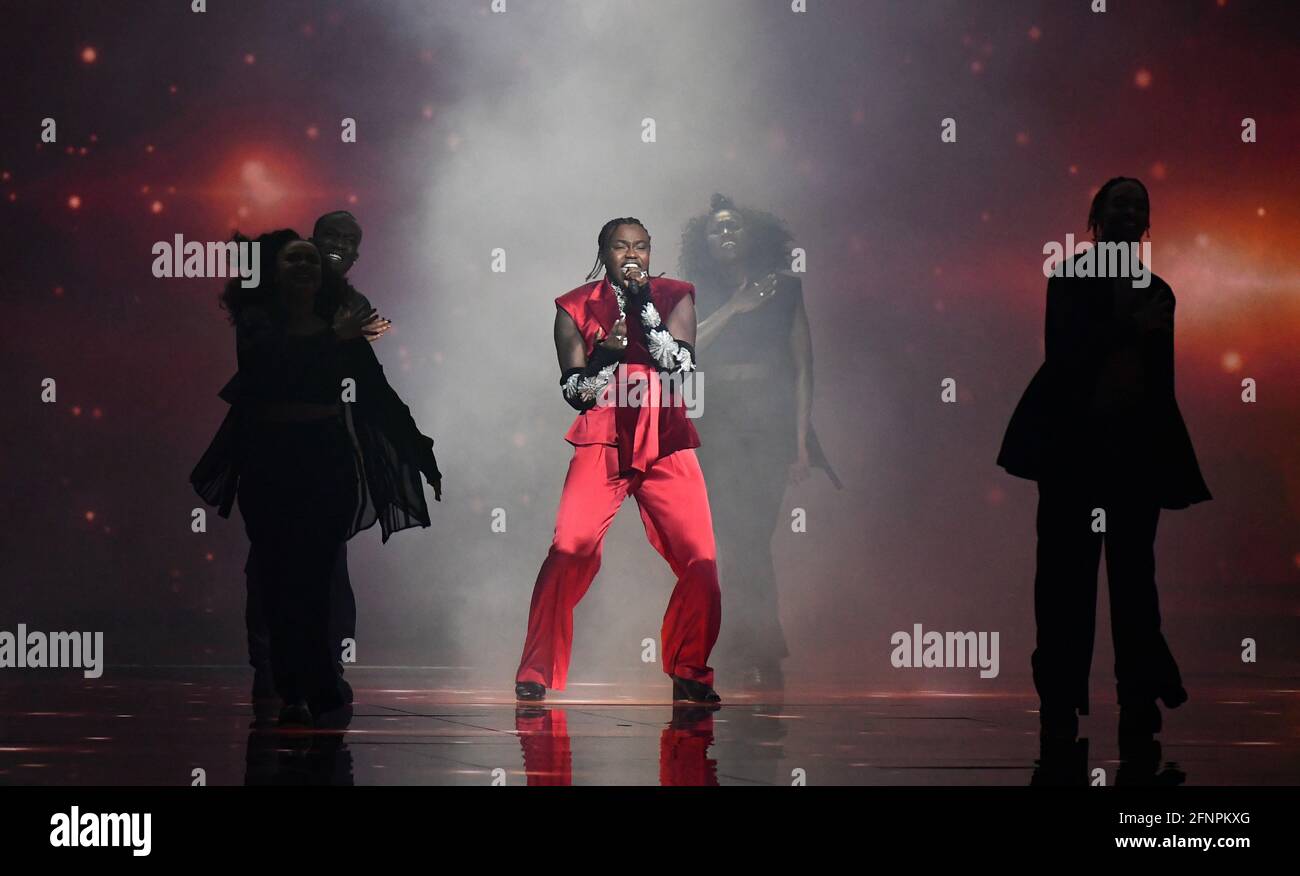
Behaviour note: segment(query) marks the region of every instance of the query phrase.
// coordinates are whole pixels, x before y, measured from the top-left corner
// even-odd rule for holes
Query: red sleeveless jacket
[[[611,402],[579,413],[564,438],[573,445],[601,444],[618,446],[621,472],[644,471],[656,460],[678,450],[700,446],[699,436],[681,404],[660,403],[659,374],[646,347],[639,314],[627,313],[628,348],[621,362],[628,367],[616,369],[611,385]],[[573,319],[581,334],[588,359],[594,354],[598,329],[602,338],[609,336],[619,316],[617,297],[607,277],[583,285],[557,298],[556,305]],[[695,291],[692,284],[659,276],[649,280],[651,300],[664,322],[682,297],[690,295],[693,302]],[[626,382],[630,380],[647,380],[646,400],[639,406],[618,405],[619,399],[626,399]]]

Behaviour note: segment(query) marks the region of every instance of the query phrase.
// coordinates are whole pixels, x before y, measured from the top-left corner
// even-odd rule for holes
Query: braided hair
[[[634,217],[613,218],[605,223],[598,235],[598,248],[595,263],[586,278],[589,281],[598,277],[604,264],[603,257],[609,244],[609,240],[615,230],[622,225],[635,225],[641,227],[649,235],[648,230],[640,220]]]

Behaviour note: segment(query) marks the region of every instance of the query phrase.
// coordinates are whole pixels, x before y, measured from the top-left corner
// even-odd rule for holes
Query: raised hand
[[[374,343],[391,329],[392,322],[385,318],[379,317],[376,313],[362,328],[362,332],[369,342]]]
[[[341,308],[336,312],[333,322],[333,330],[338,337],[343,340],[351,340],[362,336],[364,327],[377,317],[377,312],[373,307],[364,313],[350,305]]]
[[[611,352],[621,354],[626,351],[627,340],[626,315],[621,315],[613,326],[611,335],[602,340],[603,331],[599,328],[597,329],[596,340],[598,345]]]
[[[745,313],[753,311],[769,301],[776,295],[778,281],[776,273],[769,273],[760,280],[748,283],[736,290],[729,301],[735,313]]]

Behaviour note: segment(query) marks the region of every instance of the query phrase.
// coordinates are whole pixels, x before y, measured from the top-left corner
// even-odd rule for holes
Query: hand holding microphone
[[[626,283],[631,287],[640,287],[645,280],[648,279],[648,275],[638,262],[627,262],[622,266],[623,276]]]
[[[649,275],[638,262],[628,262],[623,265],[622,271],[626,287],[627,294],[626,309],[628,313],[639,316],[645,304],[650,300],[649,289]]]

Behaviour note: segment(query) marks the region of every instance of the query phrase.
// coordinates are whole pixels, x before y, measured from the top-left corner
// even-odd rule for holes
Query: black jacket
[[[347,422],[357,456],[358,500],[346,538],[379,522],[384,543],[393,532],[416,526],[431,526],[421,475],[432,484],[442,479],[433,450],[433,440],[420,432],[408,408],[388,383],[369,341],[359,338],[342,341],[329,329],[309,345],[306,338],[290,345],[282,334],[249,307],[236,326],[240,371],[223,392],[230,395],[231,408],[189,479],[200,496],[226,518],[235,504],[249,449],[259,440],[259,419],[253,410],[269,387],[275,394],[284,390],[285,375],[289,375],[293,389],[311,393],[303,400],[316,401],[321,386],[336,394],[344,376],[356,379],[356,402],[347,405]]]
[[[1132,463],[1131,470],[1155,493],[1162,508],[1177,509],[1212,498],[1203,480],[1174,392],[1174,343],[1172,315],[1167,326],[1146,330],[1134,322],[1131,311],[1116,317],[1114,288],[1110,279],[1054,276],[1048,281],[1045,336],[1045,362],[1034,376],[1012,415],[996,462],[1010,474],[1032,480],[1088,477],[1101,461],[1096,439],[1099,428],[1093,405],[1106,390],[1101,377],[1110,357],[1122,348],[1133,351],[1141,364],[1141,400],[1123,422],[1123,434],[1115,437]],[[1134,289],[1136,308],[1153,299],[1166,299],[1172,306],[1175,300],[1169,285],[1153,273],[1148,289]]]

